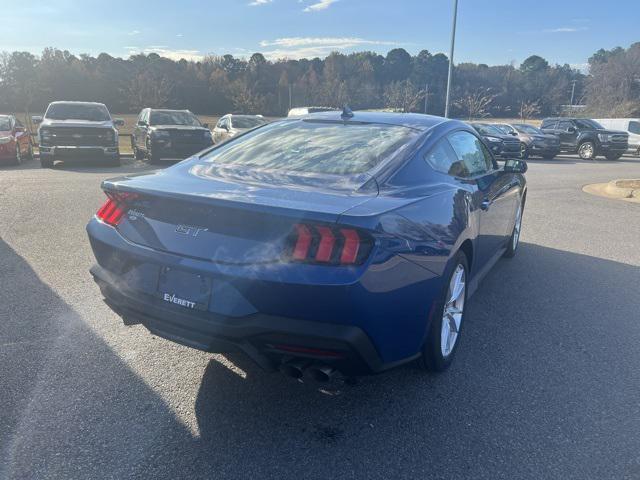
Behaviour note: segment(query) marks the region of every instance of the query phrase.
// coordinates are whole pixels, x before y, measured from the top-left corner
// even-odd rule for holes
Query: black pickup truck
[[[577,153],[581,159],[588,160],[595,159],[597,155],[602,155],[608,160],[617,160],[628,150],[628,136],[627,132],[607,130],[594,120],[581,118],[545,118],[542,123],[541,128],[544,133],[555,134],[560,138],[560,150],[564,152]]]
[[[43,168],[51,168],[56,160],[63,160],[74,159],[105,162],[111,165],[120,165],[120,158],[117,125],[124,125],[123,120],[113,120],[105,104],[89,102],[52,102],[47,109],[44,117],[34,116],[32,120],[35,124],[39,124],[38,132],[40,161]]]

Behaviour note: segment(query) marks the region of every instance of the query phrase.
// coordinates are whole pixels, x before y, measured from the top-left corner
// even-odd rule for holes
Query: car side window
[[[467,174],[463,176],[472,177],[482,175],[493,169],[493,162],[482,142],[474,135],[468,132],[463,131],[459,131],[448,136],[448,139],[454,151],[457,158],[464,166]]]
[[[555,128],[562,131],[566,131],[569,129],[567,128],[573,127],[573,126],[572,122],[568,121],[560,121],[557,127]]]
[[[224,122],[225,122],[225,118],[224,117],[220,119],[219,119],[217,123],[216,128],[223,128]]]
[[[541,128],[548,129],[555,129],[557,122],[556,120],[543,120],[541,127]]]
[[[459,161],[447,140],[443,139],[436,144],[424,157],[427,163],[436,171],[449,175],[459,177],[468,177],[468,172],[463,162]]]

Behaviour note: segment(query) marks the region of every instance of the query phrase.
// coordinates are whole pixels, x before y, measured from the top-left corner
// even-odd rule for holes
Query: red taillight
[[[362,263],[370,253],[373,243],[371,236],[352,228],[337,228],[325,225],[295,224],[292,236],[290,251],[290,258],[295,261],[334,265],[352,265]]]
[[[106,194],[108,198],[104,205],[100,208],[96,214],[96,217],[102,221],[112,226],[118,225],[128,208],[128,202],[129,202],[139,197],[136,193],[126,192],[119,192],[107,191]]]

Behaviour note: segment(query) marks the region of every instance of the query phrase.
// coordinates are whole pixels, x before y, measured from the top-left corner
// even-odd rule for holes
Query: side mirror
[[[510,135],[514,136],[518,136],[518,133],[516,131],[512,131],[511,130]]]
[[[115,126],[124,126],[125,124],[124,120],[122,119],[117,118],[112,120]]]
[[[43,119],[43,117],[41,116],[32,116],[32,123],[37,125],[38,124],[42,123]]]
[[[205,128],[209,128],[209,124],[208,123],[204,123],[201,125]]]
[[[567,133],[571,133],[571,134],[576,132],[576,128],[572,126],[571,126],[567,128]]]
[[[509,173],[517,173],[524,174],[528,170],[528,166],[526,162],[522,160],[514,159],[507,159],[504,164],[503,171]]]

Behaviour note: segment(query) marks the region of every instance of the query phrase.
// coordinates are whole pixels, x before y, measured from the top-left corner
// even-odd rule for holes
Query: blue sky
[[[207,54],[231,54],[245,57],[258,50],[271,58],[325,56],[331,51],[373,50],[384,54],[392,48],[402,47],[413,54],[424,48],[434,52],[447,52],[451,24],[452,0],[212,0],[206,2],[190,0],[154,1],[87,0],[83,1],[58,0],[36,1],[25,0],[0,9],[0,50],[27,50],[38,54],[45,46],[53,46],[77,53],[106,53],[123,57],[136,52],[156,52],[172,58],[186,57],[196,59]],[[518,63],[531,54],[541,55],[553,63],[567,63],[581,68],[596,49],[625,46],[639,40],[640,0],[617,0],[613,2],[598,0],[529,1],[511,0],[459,0],[458,32],[455,63],[466,61],[491,64]]]

